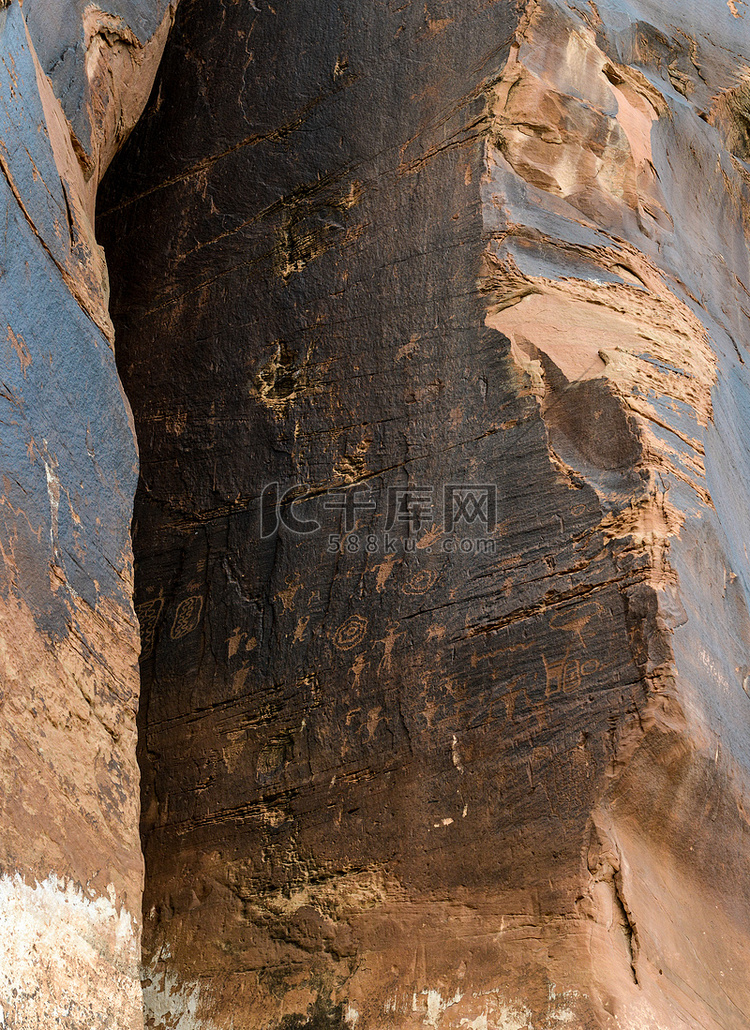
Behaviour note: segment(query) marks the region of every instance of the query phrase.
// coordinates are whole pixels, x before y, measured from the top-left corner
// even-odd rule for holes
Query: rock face
[[[2,491],[0,497],[1,597],[0,662],[0,1026],[12,1028],[135,1028],[143,1025],[139,969],[142,860],[138,846],[138,772],[136,760],[137,628],[132,606],[132,558],[129,527],[137,475],[137,454],[130,410],[119,381],[113,353],[106,270],[93,230],[93,197],[113,136],[106,124],[95,124],[95,106],[118,102],[117,88],[97,81],[96,32],[86,36],[72,6],[27,2],[23,9],[14,2],[0,10],[0,186],[4,239],[0,270],[3,355],[0,444]],[[149,30],[138,43],[132,32],[133,70],[145,101],[168,27],[165,23],[148,53]],[[80,58],[58,100],[44,70],[56,65],[74,36],[80,42]],[[115,118],[120,135],[128,131],[127,117]],[[155,32],[166,13],[153,7]],[[69,36],[54,31],[53,13]],[[128,100],[131,126],[138,115]]]
[[[141,113],[175,13],[165,0],[120,0],[113,11],[73,0],[14,0],[0,9],[0,166],[7,240],[0,271],[5,359],[1,394],[3,627],[0,637],[3,850],[0,854],[0,1026],[140,1027],[158,1030],[417,1030],[552,1030],[736,1030],[750,1025],[750,847],[747,836],[750,700],[750,414],[747,362],[750,274],[744,231],[750,210],[750,14],[742,0],[683,6],[650,0],[385,3],[182,0],[148,109],[99,190],[97,230],[107,249],[113,292],[93,227],[97,184]],[[134,413],[141,458],[133,537],[142,652],[140,720],[129,527],[137,474],[133,423],[117,370]],[[142,778],[141,830],[146,860],[143,1000],[138,982],[141,889],[136,735]]]
[[[676,5],[645,0],[459,4],[235,3],[184,0],[149,110],[105,186],[98,210],[113,274],[119,367],[136,416],[142,463],[135,524],[136,598],[143,635],[141,730],[147,1025],[155,1027],[437,1027],[735,1028],[748,1025],[749,875],[746,804],[748,761],[748,310],[748,30],[744,4]]]

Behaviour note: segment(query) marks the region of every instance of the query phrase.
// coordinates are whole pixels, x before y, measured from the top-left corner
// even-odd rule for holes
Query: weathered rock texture
[[[142,462],[134,525],[142,684],[139,732],[145,859],[145,1025],[162,1030],[442,1029],[731,1030],[750,1026],[750,845],[747,832],[750,700],[750,446],[747,359],[750,277],[745,232],[750,206],[750,14],[743,0],[682,5],[646,0],[358,4],[355,0],[183,0],[149,108],[103,188],[98,219],[113,271],[118,366],[135,415]],[[142,864],[137,842],[136,649],[129,527],[137,465],[133,426],[114,363],[106,268],[93,231],[97,184],[145,103],[175,11],[165,0],[122,0],[110,11],[80,0],[0,3],[0,164],[5,233],[0,280],[3,338],[2,501],[0,1026],[142,1027],[137,971]]]
[[[4,243],[0,260],[0,336],[3,342],[0,431],[0,612],[0,1025],[10,1028],[135,1028],[143,1025],[139,970],[142,861],[138,846],[138,772],[136,760],[137,626],[132,607],[132,559],[129,526],[137,474],[137,455],[131,415],[114,364],[105,262],[92,232],[95,187],[115,144],[138,117],[133,94],[112,117],[97,114],[120,103],[116,76],[106,80],[105,35],[92,23],[93,7],[81,18],[72,5],[28,1],[0,7],[0,197]],[[165,6],[154,5],[130,35],[134,75],[144,102],[166,37]],[[46,77],[76,50],[78,55],[64,84]]]
[[[183,0],[150,108],[108,181],[99,210],[113,272],[119,367],[134,408],[143,461],[136,509],[137,601],[143,636],[141,725],[147,1025],[154,1027],[551,1028],[738,1028],[750,1025],[750,847],[747,834],[748,721],[748,311],[748,21],[744,3],[572,2],[286,3]],[[441,492],[446,485],[495,488],[496,520],[445,522]],[[269,484],[309,491],[263,540],[261,498]],[[423,491],[421,524],[387,501],[406,489]],[[337,548],[328,535],[353,528],[360,543]],[[356,528],[333,504],[357,497]],[[293,532],[292,514],[322,526],[308,535]]]

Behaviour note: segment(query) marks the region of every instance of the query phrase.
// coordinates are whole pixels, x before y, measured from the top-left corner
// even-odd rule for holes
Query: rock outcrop
[[[146,1013],[151,1027],[458,1027],[736,1028],[747,1025],[750,866],[746,832],[748,692],[748,320],[746,72],[750,46],[744,5],[584,2],[383,4],[205,2],[182,5],[151,106],[104,189],[99,213],[113,272],[119,367],[134,408],[143,464],[136,508],[137,604],[143,632],[141,757],[144,779]]]
[[[119,0],[113,11],[78,0],[0,0],[0,166],[6,223],[0,282],[4,322],[1,672],[0,1026],[177,1030],[552,1030],[739,1030],[750,1025],[750,845],[747,834],[750,708],[750,432],[748,219],[750,192],[750,10],[742,0],[679,6],[661,0],[438,0],[425,4],[235,0]]]
[[[129,530],[137,473],[137,453],[130,409],[118,378],[113,351],[106,268],[93,229],[95,190],[116,141],[131,129],[146,100],[168,29],[164,6],[143,4],[136,28],[127,30],[132,76],[107,77],[106,44],[90,7],[79,16],[74,5],[27,1],[23,8],[15,1],[0,10],[0,187],[4,240],[0,270],[0,331],[3,342],[0,527],[2,627],[0,631],[0,1025],[11,1029],[141,1027],[143,1023],[139,967],[143,867],[138,838],[139,803],[136,735],[138,633],[132,605],[132,555]],[[121,103],[120,85],[129,93]]]

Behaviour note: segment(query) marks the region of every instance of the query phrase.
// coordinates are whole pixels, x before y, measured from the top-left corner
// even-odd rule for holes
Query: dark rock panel
[[[746,836],[748,628],[746,340],[750,281],[743,230],[747,210],[742,69],[750,48],[741,5],[716,1],[676,12],[657,2],[400,4],[183,2],[149,110],[103,186],[98,219],[111,263],[119,368],[134,410],[142,459],[134,538],[143,651],[141,711],[147,1024],[154,1027],[291,1028],[735,1028],[748,1025],[748,850]]]

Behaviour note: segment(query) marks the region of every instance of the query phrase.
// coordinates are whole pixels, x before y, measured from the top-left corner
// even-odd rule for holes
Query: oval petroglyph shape
[[[353,615],[343,623],[334,634],[333,641],[336,647],[340,650],[348,650],[354,647],[363,640],[368,628],[368,620],[361,616],[357,615]]]
[[[172,640],[177,640],[182,638],[195,630],[199,624],[203,606],[203,598],[199,596],[192,596],[183,600],[178,606],[171,631]]]
[[[404,593],[418,595],[427,592],[434,584],[437,578],[437,573],[428,569],[419,569],[415,573],[404,586]]]

